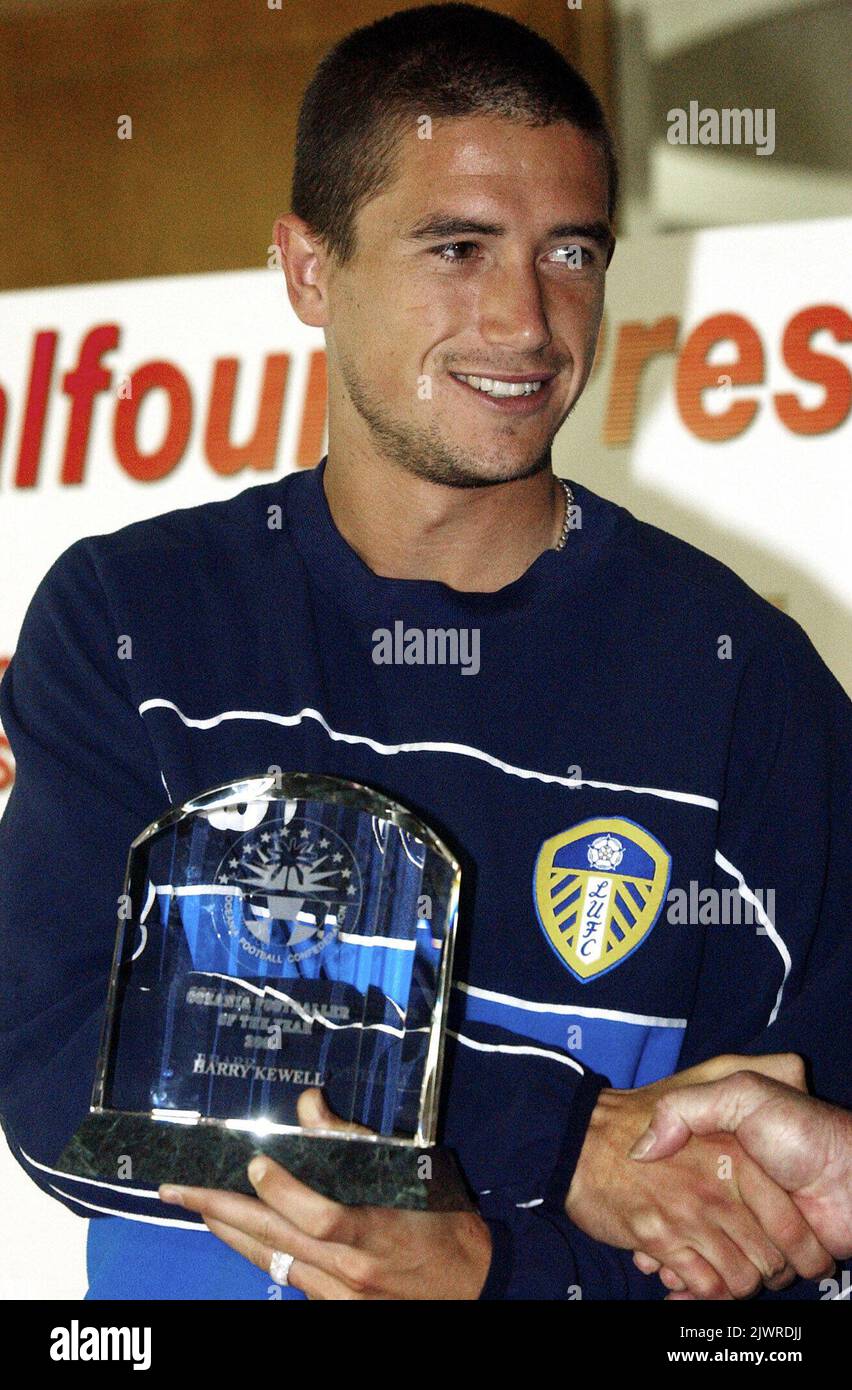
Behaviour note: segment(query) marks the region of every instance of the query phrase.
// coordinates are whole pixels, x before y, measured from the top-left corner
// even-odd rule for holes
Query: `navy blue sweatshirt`
[[[0,690],[0,713],[18,773],[0,828],[0,1113],[12,1151],[36,1183],[90,1223],[88,1297],[267,1298],[271,1280],[147,1188],[75,1179],[54,1171],[61,1150],[88,1110],[128,845],[168,808],[212,787],[277,767],[354,778],[406,803],[446,839],[462,863],[463,883],[440,1138],[455,1148],[495,1239],[485,1298],[658,1298],[663,1286],[633,1269],[629,1254],[590,1240],[564,1214],[556,1197],[568,1187],[600,1086],[638,1087],[718,1053],[797,1051],[808,1059],[814,1093],[848,1106],[852,705],[798,624],[755,594],[729,568],[574,482],[579,522],[562,551],[546,550],[520,578],[495,593],[456,592],[441,582],[376,577],[336,529],[324,493],[325,460],[316,468],[72,544],[51,567],[33,598]],[[819,1297],[818,1285],[799,1282],[790,1296]],[[429,632],[461,636],[457,653]]]

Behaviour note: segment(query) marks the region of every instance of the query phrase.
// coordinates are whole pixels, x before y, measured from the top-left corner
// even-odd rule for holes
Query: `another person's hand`
[[[225,1191],[164,1185],[160,1190],[161,1199],[200,1213],[213,1234],[268,1273],[274,1251],[293,1256],[286,1283],[317,1300],[477,1300],[485,1282],[491,1261],[491,1238],[487,1225],[475,1212],[437,1213],[364,1206],[350,1208],[321,1196],[267,1156],[253,1159],[248,1170],[257,1198]],[[299,1122],[306,1128],[349,1130],[361,1128],[343,1123],[329,1111],[319,1090],[309,1090],[299,1097]]]
[[[648,1129],[638,1140],[630,1156],[640,1161],[656,1161],[678,1152],[692,1136],[730,1132],[767,1175],[789,1194],[823,1247],[839,1260],[852,1257],[852,1113],[805,1095],[801,1091],[748,1069],[736,1072],[723,1079],[685,1086],[669,1092],[656,1103]],[[659,1272],[669,1286],[676,1289],[671,1273],[642,1250],[634,1256],[638,1267],[647,1273]]]
[[[749,1065],[798,1089],[805,1088],[802,1060],[788,1053],[759,1058],[719,1057],[651,1085],[630,1091],[604,1089],[598,1101],[565,1203],[567,1215],[594,1239],[641,1253],[636,1262],[646,1273],[658,1268],[668,1288],[711,1299],[748,1297],[761,1287],[782,1288],[797,1274],[812,1279],[832,1271],[833,1261],[788,1193],[762,1170],[735,1138],[692,1136],[684,1147],[651,1167],[630,1160],[629,1151],[647,1127],[658,1103],[681,1087],[719,1080]]]

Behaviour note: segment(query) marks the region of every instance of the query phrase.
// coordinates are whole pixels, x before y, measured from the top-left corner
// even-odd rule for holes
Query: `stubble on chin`
[[[340,362],[346,389],[354,408],[366,424],[375,447],[390,462],[406,472],[420,478],[454,488],[476,488],[525,479],[552,467],[551,442],[533,459],[515,462],[504,458],[492,466],[483,456],[447,441],[435,425],[420,425],[394,419],[377,393],[361,380],[350,364]],[[423,405],[428,409],[429,402],[424,400]]]

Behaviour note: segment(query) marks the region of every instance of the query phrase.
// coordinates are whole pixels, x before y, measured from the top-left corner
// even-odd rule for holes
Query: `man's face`
[[[591,369],[602,314],[609,239],[605,161],[597,145],[565,122],[537,129],[501,119],[478,117],[434,121],[431,140],[403,136],[399,146],[399,173],[391,188],[362,207],[356,221],[357,253],[344,268],[329,262],[326,336],[329,363],[331,424],[337,448],[366,431],[373,447],[420,476],[454,486],[475,486],[525,477],[550,464],[550,443],[585,386]],[[548,379],[532,394],[494,397],[458,380],[457,374],[491,379],[521,376]]]

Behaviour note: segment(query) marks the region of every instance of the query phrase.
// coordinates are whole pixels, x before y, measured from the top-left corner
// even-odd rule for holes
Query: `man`
[[[269,1297],[271,1268],[287,1297],[663,1298],[667,1286],[633,1266],[631,1251],[657,1262],[672,1286],[704,1297],[814,1295],[833,1262],[791,1197],[730,1137],[693,1135],[681,1151],[648,1166],[627,1157],[662,1095],[751,1066],[801,1088],[796,1053],[808,1058],[817,1095],[847,1104],[842,1059],[824,1026],[850,967],[844,936],[849,872],[838,851],[849,823],[850,704],[802,631],[722,566],[575,482],[571,502],[551,470],[551,443],[588,381],[600,324],[618,178],[609,136],[594,94],[547,44],[510,20],[463,4],[408,11],[348,36],[321,64],[302,103],[291,213],[276,226],[288,293],[300,320],[325,329],[329,378],[329,451],[316,469],[72,545],[40,585],[0,692],[0,714],[18,763],[18,780],[1,827],[5,1058],[0,1095],[7,1137],[31,1176],[90,1222],[90,1297]],[[270,766],[338,775],[381,787],[445,833],[462,863],[463,890],[441,1139],[456,1149],[480,1210],[465,1216],[335,1208],[273,1164],[251,1165],[259,1199],[89,1183],[57,1176],[54,1161],[87,1108],[123,865],[130,840],[172,803]],[[734,928],[668,921],[665,892],[690,884],[775,890],[776,918]],[[383,664],[382,638],[394,625],[476,636],[477,669],[417,663]],[[313,1092],[301,1100],[305,1124],[334,1124]],[[118,634],[133,637],[133,660],[116,660]],[[720,634],[730,639],[731,660],[717,657]]]

